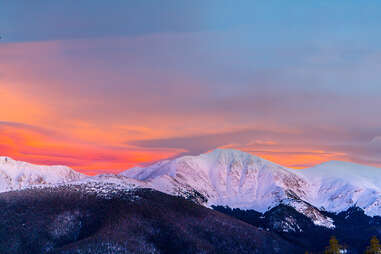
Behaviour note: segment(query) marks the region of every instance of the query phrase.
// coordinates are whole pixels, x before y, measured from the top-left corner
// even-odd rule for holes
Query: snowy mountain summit
[[[380,177],[381,169],[363,166],[346,162],[328,162],[309,169],[297,170],[284,167],[245,152],[227,149],[218,149],[211,152],[197,156],[186,156],[171,160],[157,163],[145,168],[135,168],[121,173],[121,175],[138,180],[150,185],[154,188],[173,195],[180,195],[193,192],[198,193],[205,197],[206,206],[227,206],[231,208],[252,209],[261,212],[265,212],[280,204],[285,204],[293,207],[298,211],[311,218],[315,224],[332,228],[334,226],[331,219],[323,215],[320,211],[341,212],[358,205],[368,216],[381,215],[381,181]]]
[[[146,168],[138,168],[125,171],[121,175],[136,179],[150,184],[163,191],[168,192],[168,188],[171,186],[173,191],[190,188],[195,190],[207,198],[208,205],[221,205],[246,209],[254,209],[258,211],[263,212],[276,205],[282,200],[286,199],[291,196],[301,198],[306,196],[305,190],[307,187],[307,182],[301,177],[291,172],[285,168],[250,154],[234,150],[222,149],[217,149],[212,152],[196,156],[186,156],[173,160],[160,162]]]
[[[85,176],[75,171],[68,167],[64,166],[42,166],[14,160],[8,157],[0,157],[0,192],[14,190],[37,185],[53,184],[69,182],[78,180],[84,178]]]
[[[312,204],[320,208],[328,211],[337,213],[348,209],[354,206],[358,207],[364,210],[365,214],[370,216],[381,215],[381,168],[371,167],[348,162],[338,161],[329,161],[308,169],[300,170],[296,170],[297,174],[309,180],[309,186],[307,200]]]

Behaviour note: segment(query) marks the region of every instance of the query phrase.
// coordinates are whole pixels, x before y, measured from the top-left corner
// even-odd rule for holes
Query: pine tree
[[[327,248],[326,246],[325,254],[340,254],[343,249],[343,248],[339,243],[335,236],[332,236],[329,242],[329,246]]]
[[[381,254],[381,245],[379,241],[376,236],[373,236],[370,241],[370,246],[368,246],[366,252],[365,250],[365,254]]]

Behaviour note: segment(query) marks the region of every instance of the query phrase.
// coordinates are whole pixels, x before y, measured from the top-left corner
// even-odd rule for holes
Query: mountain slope
[[[369,243],[369,240],[374,236],[380,237],[381,227],[381,217],[377,216],[372,217],[365,215],[362,209],[353,207],[344,212],[336,214],[331,213],[327,214],[335,221],[335,228],[331,229],[314,225],[309,218],[298,212],[292,207],[283,205],[279,205],[263,214],[250,210],[231,209],[227,207],[214,207],[214,209],[244,221],[250,224],[276,233],[283,238],[313,253],[322,253],[329,240],[332,235],[336,236],[340,243],[348,247],[348,253],[358,254],[363,253]]]
[[[5,191],[19,189],[36,185],[53,184],[68,182],[79,180],[85,177],[85,176],[65,166],[42,166],[14,160],[8,157],[0,157],[0,191]]]
[[[135,168],[124,172],[119,175],[135,179],[143,182],[158,190],[174,195],[181,195],[194,192],[198,193],[205,197],[207,206],[227,206],[231,208],[253,210],[263,213],[280,204],[285,204],[293,207],[298,211],[308,216],[317,225],[334,228],[333,220],[322,214],[321,211],[338,212],[345,211],[351,207],[358,206],[364,209],[365,213],[370,216],[381,215],[381,169],[363,166],[345,162],[328,162],[312,168],[300,170],[289,169],[244,152],[226,149],[218,149],[211,152],[197,156],[186,156],[171,160],[163,161],[144,168]]]
[[[254,253],[262,254],[271,253],[304,253],[273,233],[264,231],[238,220],[181,198],[175,197],[153,190],[134,188],[135,189],[121,188],[112,184],[91,182],[79,184],[68,184],[59,186],[0,193],[0,248],[2,254],[38,254],[42,253],[59,254],[78,253],[85,254],[123,254],[154,253],[158,254],[173,253],[219,253],[223,254]]]
[[[348,162],[336,161],[330,161],[311,168],[295,171],[300,176],[309,179],[310,186],[306,200],[312,204],[322,209],[335,213],[345,211],[351,207],[357,206],[363,209],[367,215],[372,216],[377,215],[381,215],[381,169],[372,167],[365,166]]]
[[[308,192],[309,184],[304,178],[295,174],[291,170],[247,153],[239,151],[226,149],[219,149],[199,156],[186,156],[173,160],[160,162],[146,168],[136,168],[122,172],[119,176],[124,176],[144,182],[153,188],[174,195],[189,196],[199,194],[206,198],[200,200],[205,202],[206,206],[227,206],[232,208],[251,209],[262,213],[282,203],[293,207],[310,218],[317,225],[333,228],[334,226],[331,219],[325,216],[317,209],[305,201]]]
[[[307,182],[301,177],[280,166],[247,153],[233,150],[222,149],[218,149],[212,152],[198,156],[186,156],[170,161],[164,161],[145,168],[139,168],[126,171],[120,174],[131,178],[150,183],[158,189],[168,192],[168,185],[175,189],[189,186],[207,197],[208,201],[208,205],[226,205],[232,207],[236,207],[252,209],[263,212],[276,205],[282,200],[288,198],[288,191],[300,198],[305,197]]]

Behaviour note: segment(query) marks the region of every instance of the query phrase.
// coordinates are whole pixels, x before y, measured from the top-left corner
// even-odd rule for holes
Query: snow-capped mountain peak
[[[339,212],[344,211],[354,206],[358,206],[364,210],[366,214],[372,216],[377,215],[381,215],[381,168],[370,167],[349,162],[337,161],[329,161],[308,169],[300,170],[296,170],[297,174],[309,180],[310,186],[308,191],[307,200],[312,204],[318,207],[331,212]]]
[[[305,189],[306,184],[305,180],[283,167],[248,153],[229,149],[218,149],[198,156],[185,156],[173,160],[160,162],[145,168],[141,168],[124,171],[122,175],[144,181],[148,181],[159,189],[168,192],[168,186],[171,186],[169,192],[177,191],[185,188],[191,188],[205,196],[208,200],[208,205],[226,205],[234,208],[253,209],[263,212],[276,205],[282,200],[287,198],[289,191],[302,198],[305,194]]]
[[[198,192],[207,199],[206,206],[228,206],[232,208],[251,209],[261,212],[265,212],[281,203],[289,205],[308,216],[318,225],[323,225],[330,228],[334,227],[331,220],[319,212],[317,208],[333,212],[343,211],[354,205],[358,205],[369,215],[381,215],[380,184],[381,169],[368,167],[346,162],[334,161],[324,163],[313,168],[299,170],[289,169],[245,152],[228,149],[218,149],[198,156],[186,156],[171,160],[163,161],[144,168],[137,168],[123,172],[121,175],[148,183],[154,188],[170,194],[180,195]]]
[[[13,160],[11,157],[0,157],[0,191],[4,191],[18,189],[35,185],[49,184],[53,184],[73,181],[81,179],[85,177],[85,176],[79,173],[68,167],[64,166],[42,166],[20,161]]]

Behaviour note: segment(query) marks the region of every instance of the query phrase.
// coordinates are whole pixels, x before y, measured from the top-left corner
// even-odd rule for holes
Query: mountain
[[[348,162],[336,161],[330,161],[308,169],[300,170],[294,170],[297,174],[305,179],[309,179],[309,185],[308,192],[305,198],[309,202],[315,206],[327,211],[336,213],[345,211],[351,207],[356,206],[364,210],[368,216],[381,215],[381,168],[370,167]]]
[[[161,161],[147,167],[137,167],[118,174],[106,174],[90,177],[82,175],[65,166],[38,166],[22,162],[18,162],[6,157],[0,157],[0,191],[23,189],[19,193],[34,193],[33,198],[36,209],[53,209],[44,207],[45,203],[38,201],[38,196],[42,197],[53,190],[63,190],[64,195],[91,195],[101,200],[113,200],[133,192],[138,192],[143,189],[153,189],[170,195],[177,200],[189,199],[196,205],[202,205],[242,220],[260,230],[272,232],[288,242],[292,242],[296,246],[301,246],[304,250],[319,251],[323,249],[331,235],[336,235],[340,241],[351,247],[351,253],[361,253],[372,235],[378,235],[381,230],[381,191],[381,169],[346,162],[334,161],[324,163],[308,169],[297,170],[284,167],[244,152],[226,149],[219,149],[197,156],[185,156],[170,160]],[[11,208],[8,197],[18,196],[16,191],[5,193],[3,207],[5,212]],[[159,198],[161,194],[155,194],[153,198]],[[181,203],[175,203],[178,207],[181,211]],[[186,228],[183,232],[188,233],[191,228]],[[65,201],[69,207],[71,201]],[[140,210],[144,214],[148,213],[144,210]]]
[[[151,189],[131,188],[126,187],[122,188],[116,183],[110,183],[91,181],[77,184],[65,184],[0,193],[0,248],[2,254],[66,254],[70,253],[87,254],[133,254],[154,253],[158,254],[181,253],[187,254],[200,253],[214,254],[255,253],[261,254],[280,253],[303,253],[302,250],[273,233],[264,231],[246,223],[179,197],[171,196]]]
[[[380,238],[381,226],[381,216],[375,216],[371,217],[366,215],[362,209],[357,207],[352,207],[345,211],[335,214],[336,213],[321,212],[325,215],[329,216],[334,222],[335,228],[328,228],[315,225],[308,217],[289,206],[281,204],[271,209],[263,214],[252,210],[232,209],[228,207],[212,207],[216,210],[246,222],[256,227],[265,229],[265,230],[276,233],[284,239],[313,253],[322,253],[331,236],[336,236],[340,243],[347,247],[348,253],[355,254],[359,254],[364,253],[364,251],[369,244],[369,240],[374,236]]]
[[[174,195],[194,191],[204,196],[206,206],[227,206],[231,208],[250,209],[263,213],[280,204],[286,204],[307,215],[317,224],[328,227],[334,227],[331,220],[321,214],[318,210],[338,213],[355,206],[361,207],[368,216],[381,215],[381,169],[369,167],[347,162],[332,161],[307,169],[297,170],[284,167],[244,152],[227,149],[218,149],[211,152],[197,156],[186,156],[171,160],[163,161],[144,168],[135,168],[121,173],[120,175],[142,181],[161,191]]]
[[[381,174],[379,169],[346,162],[333,161],[321,164],[315,167],[301,170],[290,169],[241,151],[226,149],[218,149],[211,152],[195,156],[185,156],[171,160],[162,161],[147,167],[139,167],[128,170],[117,175],[100,175],[93,177],[86,177],[65,166],[39,166],[13,160],[7,157],[0,157],[0,191],[12,190],[30,186],[71,182],[103,181],[146,188],[152,188],[173,195],[186,197],[206,206],[225,206],[247,210],[253,210],[263,213],[281,204],[287,205],[306,215],[317,225],[333,228],[334,224],[331,219],[320,212],[325,211],[337,213],[355,206],[362,208],[368,216],[381,215],[381,193],[380,188]]]
[[[306,215],[317,225],[333,228],[333,222],[329,217],[325,216],[315,207],[307,202],[309,195],[310,184],[305,177],[298,175],[292,170],[244,152],[227,149],[218,149],[211,152],[197,156],[186,156],[171,160],[162,161],[145,168],[135,168],[121,173],[120,175],[141,181],[153,188],[172,195],[191,196],[195,194],[202,198],[197,198],[207,206],[225,206],[249,210],[253,210],[263,213],[280,204],[286,204],[293,207],[298,211]]]
[[[333,228],[334,224],[330,218],[323,215],[322,211],[337,213],[344,211],[354,206],[358,206],[369,216],[381,215],[381,169],[346,162],[332,161],[311,168],[299,170],[289,169],[245,152],[228,149],[218,149],[211,152],[195,156],[185,156],[171,160],[162,161],[147,167],[137,167],[123,172],[117,175],[100,175],[93,177],[87,177],[65,166],[40,166],[14,160],[8,157],[0,157],[0,191],[13,190],[33,186],[71,182],[87,182],[92,181],[116,183],[116,184],[155,189],[171,195],[182,196],[209,207],[216,206],[225,206],[247,210],[253,210],[263,213],[281,204],[290,206],[309,217],[317,225]]]
[[[67,182],[76,181],[86,177],[68,167],[64,166],[42,166],[14,160],[8,157],[0,157],[0,191],[6,191],[19,189],[27,187],[40,185],[51,184],[55,184]]]
[[[283,167],[247,153],[235,150],[217,149],[215,151],[197,156],[187,156],[178,158],[174,160],[160,162],[148,167],[131,169],[121,173],[120,175],[146,182],[151,184],[161,190],[174,193],[179,189],[188,187],[196,190],[207,198],[207,205],[225,205],[231,207],[254,209],[260,212],[263,212],[278,204],[280,201],[288,198],[290,192],[303,199],[306,195],[307,182],[302,178]]]

